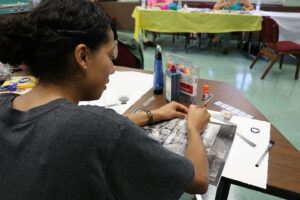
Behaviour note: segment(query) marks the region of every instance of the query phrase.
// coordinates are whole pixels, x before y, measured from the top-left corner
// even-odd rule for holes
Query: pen
[[[274,141],[270,141],[268,146],[264,153],[263,154],[260,158],[259,160],[255,165],[256,167],[260,167],[259,166],[266,155],[271,148],[275,143]]]
[[[213,98],[213,94],[211,92],[206,98],[202,100],[198,107],[200,107],[206,104]]]

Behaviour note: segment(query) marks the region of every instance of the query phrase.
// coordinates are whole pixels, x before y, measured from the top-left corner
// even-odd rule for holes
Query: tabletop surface
[[[285,196],[291,193],[300,197],[300,153],[279,131],[274,125],[271,125],[271,140],[275,141],[275,144],[269,154],[269,163],[267,187],[268,193],[272,193],[276,195],[281,195]],[[205,84],[210,85],[210,89],[214,95],[212,102],[220,100],[255,116],[259,120],[268,121],[258,109],[252,104],[232,85],[223,82],[201,79],[200,78],[198,86],[198,94],[202,94],[201,88]],[[125,113],[132,113],[136,108],[141,107],[144,102],[148,100],[151,96],[155,96],[156,100],[146,107],[152,109],[159,107],[167,103],[164,95],[153,95],[153,89],[151,89],[138,101],[130,108]],[[245,185],[234,180],[233,183],[239,185],[253,189],[262,191],[261,189]],[[208,109],[217,111],[221,111],[219,108],[210,103],[208,105]],[[125,68],[119,68],[119,70],[132,70],[136,71],[135,69]],[[197,104],[201,102],[201,97],[199,96]],[[149,72],[140,70],[139,71],[147,73],[153,73]]]

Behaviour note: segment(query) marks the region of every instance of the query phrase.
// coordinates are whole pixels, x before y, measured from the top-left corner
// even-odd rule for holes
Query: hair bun
[[[2,16],[0,19],[0,61],[4,63],[8,63],[12,65],[18,65],[22,63],[26,63],[29,58],[32,51],[35,45],[34,45],[36,40],[35,38],[37,30],[35,25],[28,20],[27,17],[21,17],[6,16]]]

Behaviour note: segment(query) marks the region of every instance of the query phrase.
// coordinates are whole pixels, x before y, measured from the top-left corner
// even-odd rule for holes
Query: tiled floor
[[[260,77],[268,66],[269,61],[262,59],[258,61],[251,71],[249,67],[253,59],[240,51],[236,49],[231,49],[228,55],[223,55],[220,49],[214,48],[201,50],[198,48],[193,48],[189,51],[180,50],[172,51],[174,49],[184,47],[184,37],[176,38],[175,43],[172,43],[172,35],[163,34],[156,40],[161,46],[163,52],[175,53],[188,58],[193,62],[200,65],[200,78],[225,82],[234,85],[252,104],[256,106],[267,119],[300,151],[300,80],[294,80],[294,76],[296,68],[296,59],[292,58],[286,58],[281,71],[279,68],[279,63],[275,63],[273,67],[263,81]],[[228,199],[233,200],[237,200],[241,199],[245,200],[252,199],[261,200],[278,199],[278,198],[232,185]],[[154,47],[146,47],[143,51],[145,62],[145,70],[153,70],[154,62]],[[207,194],[202,196],[204,200],[214,199],[216,190],[215,187],[210,186]],[[192,199],[192,196],[185,194],[181,199],[183,200]],[[165,59],[163,55],[163,64]],[[133,33],[127,33],[130,35]]]

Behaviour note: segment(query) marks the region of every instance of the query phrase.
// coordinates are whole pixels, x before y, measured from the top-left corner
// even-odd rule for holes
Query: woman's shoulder
[[[52,124],[56,123],[55,124],[56,127],[72,132],[72,137],[75,135],[80,138],[80,140],[84,139],[88,135],[88,140],[101,141],[111,141],[110,143],[117,142],[124,132],[128,131],[132,131],[132,129],[128,130],[128,128],[130,125],[129,119],[115,112],[114,110],[103,107],[87,105],[83,106],[79,106],[65,103],[59,106],[55,111],[51,113]],[[50,119],[50,116],[46,117]],[[54,117],[57,119],[52,119]]]
[[[82,121],[86,122],[87,123],[93,123],[91,122],[99,123],[100,121],[107,124],[119,126],[123,126],[126,120],[127,119],[123,116],[117,113],[112,109],[107,108],[98,106],[86,105],[74,105],[76,106],[71,106],[67,109],[69,112],[70,117],[78,118]]]

